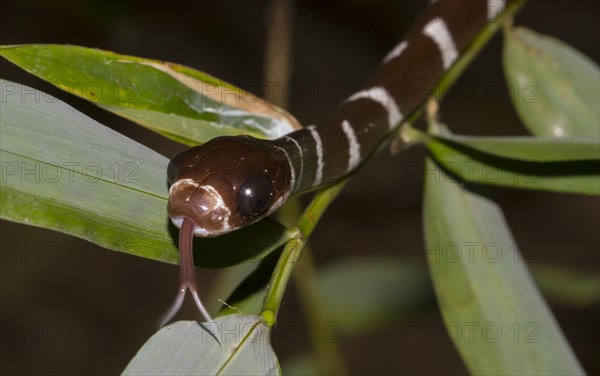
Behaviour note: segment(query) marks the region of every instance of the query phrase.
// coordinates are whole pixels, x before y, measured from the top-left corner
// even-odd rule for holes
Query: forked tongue
[[[190,219],[184,218],[180,228],[179,241],[180,263],[180,280],[179,289],[175,300],[168,310],[164,313],[160,321],[159,327],[161,327],[171,320],[180,309],[184,301],[186,290],[189,290],[195,303],[204,319],[209,322],[213,321],[202,303],[199,296],[196,276],[194,267],[193,256],[194,223]]]

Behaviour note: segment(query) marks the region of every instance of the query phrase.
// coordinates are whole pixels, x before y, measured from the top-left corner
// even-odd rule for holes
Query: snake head
[[[179,228],[185,217],[194,223],[194,236],[212,237],[221,235],[248,225],[270,214],[282,204],[290,194],[290,166],[285,152],[268,141],[246,136],[229,137],[225,136],[213,139],[202,145],[193,147],[179,153],[173,157],[168,166],[168,177],[171,184],[169,193],[168,212],[173,223]]]

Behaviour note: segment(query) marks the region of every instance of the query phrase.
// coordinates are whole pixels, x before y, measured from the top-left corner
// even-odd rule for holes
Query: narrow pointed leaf
[[[447,134],[443,135],[436,135],[437,139],[457,147],[463,147],[498,157],[523,161],[543,163],[556,162],[600,161],[600,139],[595,139],[588,137],[553,138],[545,137],[478,137]]]
[[[590,136],[597,140],[600,135],[600,71],[599,66],[575,49],[556,39],[536,33],[523,27],[509,29],[505,34],[504,55],[504,69],[516,109],[523,122],[532,134],[539,136],[561,137],[576,136]]]
[[[178,252],[175,242],[178,230],[169,223],[166,210],[168,196],[166,172],[168,160],[150,149],[100,124],[57,99],[28,87],[0,79],[1,96],[0,109],[0,155],[2,159],[2,177],[0,183],[0,216],[4,219],[51,229],[76,236],[110,249],[170,263],[178,263]],[[233,265],[246,260],[256,260],[271,252],[293,235],[277,222],[268,219],[246,229],[213,239],[199,239],[195,242],[198,264],[210,267]]]
[[[500,210],[495,203],[484,197],[466,189],[459,183],[449,180],[437,181],[429,174],[426,179],[424,210],[424,221],[428,263],[439,304],[449,335],[472,374],[569,375],[584,374],[556,321],[534,283]],[[433,169],[433,161],[427,160],[427,170]]]
[[[132,360],[124,371],[123,375],[185,375],[281,375],[279,364],[270,343],[270,331],[259,316],[251,315],[229,315],[215,320],[209,323],[199,323],[195,321],[180,321],[162,328],[147,341]]]
[[[470,137],[446,135],[427,138],[427,148],[438,164],[432,165],[434,169],[426,173],[437,180],[451,180],[453,176],[469,182],[527,189],[594,195],[600,195],[600,145],[597,141],[578,138],[554,139],[546,139],[518,137],[490,138]]]
[[[181,65],[119,54],[103,50],[67,45],[33,44],[27,45],[0,46],[0,55],[22,68],[68,92],[97,104],[106,109],[180,142],[193,145],[201,143],[217,135],[229,135],[246,134],[263,138],[276,138],[299,127],[297,120],[283,110],[251,94],[199,71]]]

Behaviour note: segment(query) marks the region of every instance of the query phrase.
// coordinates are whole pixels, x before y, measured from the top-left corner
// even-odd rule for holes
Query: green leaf
[[[2,179],[0,183],[0,218],[47,228],[83,238],[106,248],[165,262],[178,263],[178,250],[174,241],[177,237],[177,230],[168,220],[166,208],[168,196],[166,172],[168,160],[157,153],[100,124],[55,98],[31,88],[0,79],[1,96],[0,109],[0,154],[2,161]],[[219,267],[237,264],[243,261],[261,259],[294,235],[272,219],[222,237],[195,241],[196,263],[202,266]]]
[[[283,110],[251,94],[199,71],[176,64],[118,54],[97,49],[64,45],[31,44],[27,45],[0,46],[0,55],[29,72],[53,84],[61,89],[95,103],[108,110],[180,142],[192,145],[204,142],[216,135],[229,135],[248,134],[256,137],[275,138],[300,127],[298,121]]]
[[[508,29],[505,34],[504,55],[504,69],[516,109],[523,122],[532,134],[540,136],[560,137],[579,136],[591,136],[597,140],[600,135],[600,69],[593,61],[571,47],[556,39],[541,35],[522,27]]]
[[[270,342],[270,330],[262,321],[261,316],[249,315],[229,315],[207,323],[199,323],[195,321],[181,321],[164,327],[149,339],[130,362],[122,374],[129,375],[178,375],[182,374],[211,375],[281,375],[279,364]]]
[[[584,373],[545,302],[534,284],[501,212],[497,205],[485,197],[464,189],[461,184],[448,180],[437,181],[428,174],[426,178],[424,210],[424,221],[428,263],[439,304],[449,335],[472,374],[570,374],[580,374]],[[434,169],[433,162],[428,158],[427,170]]]
[[[319,294],[327,311],[327,315],[341,332],[353,334],[362,333],[396,324],[403,318],[408,317],[433,302],[433,297],[429,277],[424,269],[416,265],[404,262],[399,259],[380,259],[366,258],[346,261],[333,265],[327,265],[318,271]]]
[[[498,157],[529,162],[547,163],[552,162],[600,161],[600,139],[596,140],[590,138],[576,137],[564,138],[520,137],[481,137],[450,135],[446,134],[439,136],[434,136],[439,140],[447,143],[456,147],[465,147]]]
[[[434,169],[426,173],[437,181],[451,180],[454,176],[468,182],[538,190],[595,195],[600,195],[600,143],[593,140],[584,140],[580,138],[550,139],[527,137],[506,137],[498,138],[468,137],[445,134],[426,138],[427,148],[438,164],[432,165]]]

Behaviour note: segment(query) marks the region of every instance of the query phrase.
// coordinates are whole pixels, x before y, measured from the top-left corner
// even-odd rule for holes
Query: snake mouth
[[[227,206],[220,194],[212,185],[200,184],[190,179],[182,179],[175,182],[170,188],[168,210],[172,223],[180,229],[185,218],[191,220],[194,224],[194,236],[201,237],[211,237],[218,236],[231,231],[230,221],[231,211]]]

